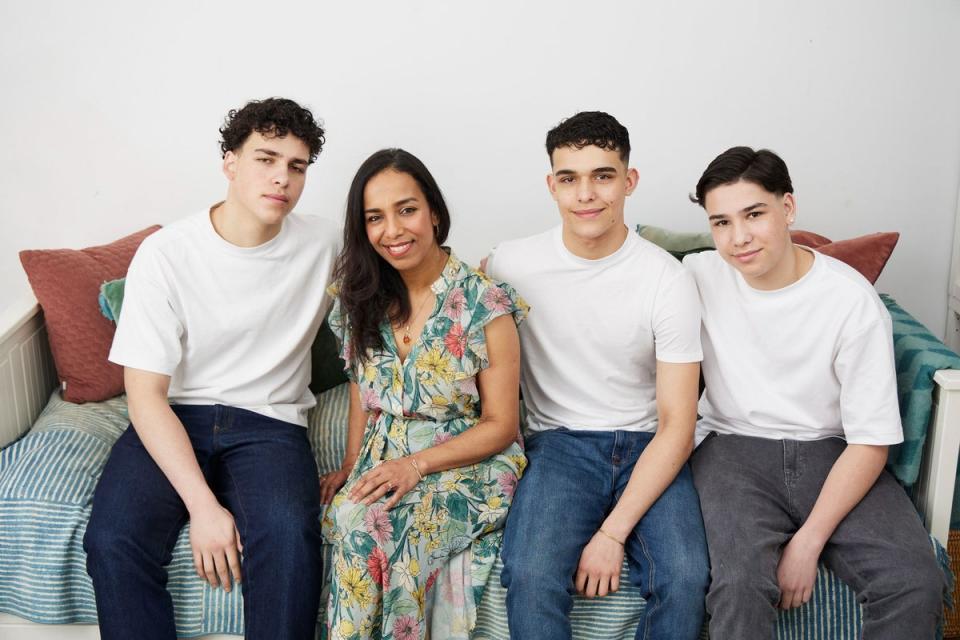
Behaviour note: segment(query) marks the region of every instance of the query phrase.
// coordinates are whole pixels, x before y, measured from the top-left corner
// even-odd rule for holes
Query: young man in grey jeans
[[[820,560],[856,591],[863,608],[863,637],[872,640],[932,639],[942,610],[943,576],[914,507],[885,467],[888,446],[902,442],[889,314],[868,281],[842,262],[791,243],[789,228],[796,216],[796,203],[786,164],[771,151],[735,146],[712,161],[697,184],[695,201],[707,210],[717,250],[689,256],[683,261],[697,282],[703,307],[703,372],[707,389],[699,405],[698,447],[692,459],[693,478],[699,492],[712,566],[712,581],[707,598],[711,639],[768,640],[773,636],[778,608],[789,609],[808,602]]]

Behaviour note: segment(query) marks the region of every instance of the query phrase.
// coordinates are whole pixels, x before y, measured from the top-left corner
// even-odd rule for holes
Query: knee
[[[516,594],[526,592],[549,592],[560,591],[567,592],[572,586],[573,569],[565,571],[555,556],[551,558],[537,553],[532,553],[527,552],[503,554],[504,567],[501,576],[501,584],[508,589],[508,594]]]
[[[132,536],[124,529],[122,520],[105,517],[97,517],[95,512],[88,523],[83,540],[83,546],[89,561],[101,561],[116,557],[122,554],[123,550],[130,547],[129,542]]]
[[[270,548],[280,550],[283,557],[305,557],[300,554],[319,554],[322,543],[319,513],[313,510],[297,509],[289,509],[279,513],[274,513],[261,524],[260,536],[268,544]]]
[[[707,596],[708,608],[714,610],[721,608],[760,603],[776,606],[780,593],[779,588],[773,576],[766,575],[758,569],[750,566],[734,566],[726,564],[718,570],[713,571]]]
[[[873,581],[865,595],[868,604],[876,604],[882,607],[895,607],[909,616],[910,612],[920,615],[931,612],[939,613],[942,609],[946,579],[934,555],[930,554],[917,559],[901,571],[891,567],[886,573],[885,579]]]

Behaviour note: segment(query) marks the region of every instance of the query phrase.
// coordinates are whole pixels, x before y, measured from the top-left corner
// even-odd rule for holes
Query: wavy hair
[[[435,235],[438,246],[446,240],[450,226],[449,212],[440,189],[432,175],[417,157],[403,149],[391,148],[377,151],[363,162],[353,179],[348,194],[344,229],[343,248],[335,266],[334,279],[339,282],[339,299],[348,324],[353,347],[350,366],[365,361],[369,350],[379,350],[385,346],[379,327],[383,319],[388,316],[392,324],[402,324],[408,320],[411,312],[406,285],[398,272],[376,252],[367,237],[364,196],[365,187],[373,177],[387,170],[406,173],[416,181],[438,223],[435,228]]]
[[[252,132],[284,138],[288,133],[304,142],[310,150],[309,162],[313,163],[320,152],[325,141],[325,131],[315,120],[310,110],[289,99],[272,97],[261,101],[251,101],[239,110],[234,109],[228,112],[223,125],[219,130],[222,137],[220,146],[222,154],[240,149]]]
[[[630,146],[628,130],[611,115],[601,111],[584,111],[564,120],[548,132],[546,139],[546,149],[552,165],[552,154],[559,147],[572,147],[578,150],[591,145],[610,151],[617,151],[624,165],[629,164]]]

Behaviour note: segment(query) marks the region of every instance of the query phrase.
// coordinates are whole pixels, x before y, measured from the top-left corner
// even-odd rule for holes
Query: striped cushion
[[[94,488],[112,444],[128,425],[124,398],[80,405],[64,402],[56,392],[28,435],[0,452],[0,611],[45,623],[96,622],[96,613],[92,586],[86,572],[82,542]],[[179,636],[191,637],[208,633],[243,633],[242,597],[238,589],[229,594],[211,588],[194,574],[186,527],[179,538],[168,570]],[[779,616],[777,637],[783,640],[806,640],[859,637],[861,613],[853,592],[825,569],[820,568],[811,604]],[[621,592],[602,599],[577,599],[572,614],[575,638],[582,640],[632,639],[643,604],[638,589],[629,585],[625,564]],[[310,413],[308,433],[321,473],[338,467],[346,444],[347,384],[318,395],[318,407]],[[502,564],[497,560],[478,611],[474,639],[508,640],[504,591],[499,581]]]

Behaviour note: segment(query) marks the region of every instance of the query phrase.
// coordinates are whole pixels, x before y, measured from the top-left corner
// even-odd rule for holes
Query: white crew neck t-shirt
[[[842,436],[850,444],[891,445],[903,440],[897,393],[891,318],[872,286],[857,271],[837,260],[814,251],[814,264],[800,280],[780,290],[764,291],[751,288],[736,269],[725,262],[715,250],[687,256],[684,263],[696,279],[703,307],[703,371],[706,389],[699,406],[698,443],[710,432],[806,441]]]
[[[311,369],[310,348],[331,301],[326,292],[339,246],[339,232],[333,224],[317,216],[287,215],[277,236],[262,245],[245,249],[227,242],[214,230],[208,209],[169,225],[146,238],[138,249],[128,271],[123,304],[109,359],[120,365],[171,376],[168,396],[171,404],[220,404],[241,408],[306,427],[306,413],[316,402],[308,387]]]
[[[519,329],[521,344],[521,386],[528,413],[528,429],[535,431],[564,427],[574,430],[622,430],[652,432],[657,428],[655,377],[657,360],[672,363],[698,362],[701,358],[699,301],[693,279],[673,256],[631,232],[615,253],[593,261],[573,255],[562,242],[562,226],[534,236],[502,243],[491,254],[486,268],[492,277],[510,283],[531,306],[531,313]]]

